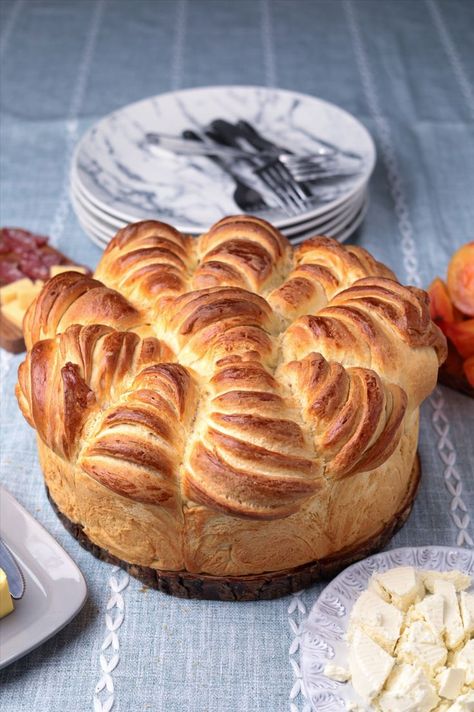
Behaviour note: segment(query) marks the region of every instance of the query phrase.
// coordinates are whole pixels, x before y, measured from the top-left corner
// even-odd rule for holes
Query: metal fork
[[[305,207],[308,197],[304,190],[298,184],[289,171],[279,160],[277,155],[270,161],[263,159],[258,149],[243,135],[241,130],[224,120],[216,120],[210,123],[210,128],[205,132],[207,136],[218,143],[246,150],[249,146],[253,153],[249,153],[248,161],[254,166],[253,171],[256,176],[260,178],[273,194],[278,205],[289,214],[298,214]]]
[[[256,168],[253,171],[273,193],[278,201],[280,206],[293,214],[297,214],[306,208],[308,197],[289,170],[276,158]]]

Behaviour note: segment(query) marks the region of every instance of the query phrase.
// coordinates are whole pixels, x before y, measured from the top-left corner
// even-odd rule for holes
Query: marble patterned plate
[[[331,142],[343,150],[355,152],[362,157],[361,168],[356,175],[344,178],[339,184],[337,194],[324,202],[315,197],[299,215],[290,217],[276,207],[260,213],[278,227],[292,225],[319,216],[339,206],[366,186],[375,162],[375,148],[369,133],[353,116],[337,106],[313,97],[288,91],[260,87],[226,86],[198,88],[158,95],[127,106],[107,116],[87,132],[76,148],[71,169],[71,177],[89,201],[106,212],[128,223],[143,219],[159,219],[171,223],[184,232],[201,233],[224,215],[240,212],[233,199],[234,182],[206,157],[156,155],[146,144],[144,137],[149,131],[177,135],[187,128],[200,129],[215,118],[231,120],[246,119],[271,140],[284,144],[299,153],[311,152],[319,148],[318,138]]]
[[[360,226],[364,219],[368,209],[369,201],[367,197],[366,197],[362,205],[356,214],[349,223],[345,223],[339,226],[337,230],[333,229],[329,235],[341,243],[346,241]],[[313,230],[307,231],[291,237],[291,243],[294,245],[298,244],[311,237],[315,234]]]
[[[349,702],[357,703],[365,710],[364,702],[355,692],[350,683],[341,683],[331,680],[324,675],[324,668],[328,662],[347,668],[347,659],[348,647],[344,639],[350,612],[359,595],[366,589],[370,578],[374,572],[383,571],[398,566],[410,565],[414,567],[441,571],[457,569],[474,576],[474,551],[455,547],[427,546],[425,547],[408,547],[391,550],[374,555],[354,564],[346,569],[327,585],[312,608],[304,624],[301,639],[301,668],[305,693],[315,712],[344,712]]]
[[[336,207],[315,218],[309,219],[296,224],[283,227],[282,230],[287,236],[308,231],[314,229],[315,231],[321,229],[328,224],[331,219],[332,223],[345,217],[355,210],[355,208],[359,209],[367,190],[366,185],[358,192]],[[115,216],[92,203],[82,189],[80,184],[75,180],[71,180],[70,193],[74,203],[74,209],[78,204],[84,213],[84,210],[92,220],[102,227],[109,231],[113,230],[113,234],[128,224],[128,222]]]
[[[363,193],[339,214],[326,222],[315,224],[303,224],[298,230],[294,228],[284,232],[292,243],[296,244],[312,236],[320,234],[330,236],[342,241],[348,238],[360,224],[366,212],[368,202],[366,193]],[[89,211],[78,193],[71,193],[71,200],[77,217],[82,227],[95,243],[104,248],[115,235],[118,228],[109,224]]]

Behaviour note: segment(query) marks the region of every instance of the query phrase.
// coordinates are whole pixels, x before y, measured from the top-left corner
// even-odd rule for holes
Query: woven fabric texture
[[[310,93],[340,105],[357,116],[375,136],[378,154],[367,218],[353,239],[396,270],[401,280],[426,287],[435,274],[443,274],[451,252],[473,236],[474,106],[472,37],[474,3],[469,0],[238,0],[1,0],[0,5],[1,115],[0,224],[21,226],[51,236],[51,241],[75,260],[95,267],[100,253],[81,231],[68,200],[68,175],[72,152],[79,137],[96,119],[125,104],[168,90],[210,84],[262,84]],[[46,501],[33,433],[19,413],[13,391],[19,358],[0,353],[1,391],[1,481],[59,541],[83,570],[90,594],[82,613],[52,640],[0,673],[0,706],[3,712],[108,712],[271,712],[308,710],[299,679],[299,625],[321,589],[317,584],[299,596],[268,602],[237,604],[178,600],[142,588],[140,584],[89,555],[66,533]],[[420,444],[424,480],[409,522],[389,545],[474,544],[474,403],[464,396],[440,387],[422,409]]]

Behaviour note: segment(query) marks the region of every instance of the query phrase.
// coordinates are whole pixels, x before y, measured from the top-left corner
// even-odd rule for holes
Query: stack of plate
[[[287,91],[257,87],[208,87],[164,94],[129,105],[106,117],[88,131],[78,145],[74,155],[71,173],[71,198],[79,221],[91,239],[104,248],[118,230],[130,222],[151,219],[168,222],[187,234],[200,235],[224,215],[251,212],[269,220],[295,243],[312,235],[325,234],[344,241],[361,224],[367,208],[367,184],[375,163],[375,148],[369,133],[354,117],[338,107],[316,98]],[[242,179],[237,170],[231,175],[209,157],[200,155],[179,155],[153,147],[147,139],[149,133],[180,137],[185,129],[201,132],[216,118],[233,123],[243,119],[254,127],[267,139],[296,155],[308,157],[337,149],[337,156],[348,157],[353,170],[342,171],[343,175],[318,178],[301,184],[308,195],[303,205],[289,213],[280,207],[268,187],[252,173],[253,181],[243,180],[259,192],[267,207],[263,210],[246,210],[241,200],[235,203],[236,180]]]

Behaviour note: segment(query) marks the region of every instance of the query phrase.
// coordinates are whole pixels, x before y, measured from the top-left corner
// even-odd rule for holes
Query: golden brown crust
[[[24,319],[29,352],[19,371],[17,394],[21,409],[53,457],[61,509],[81,521],[91,539],[138,563],[177,570],[244,573],[296,566],[341,547],[375,531],[396,512],[404,496],[416,446],[416,424],[419,405],[434,386],[439,361],[444,358],[445,339],[429,317],[427,297],[421,290],[400,285],[391,272],[360,247],[346,246],[319,236],[293,249],[276,228],[257,218],[238,216],[223,219],[200,238],[193,239],[164,224],[148,221],[122,229],[107,247],[94,279],[68,272],[49,281]],[[353,499],[367,515],[355,524],[345,510]],[[263,554],[271,537],[277,542],[275,551]],[[142,550],[133,533],[134,528],[144,536]],[[125,529],[114,518],[124,518]]]

